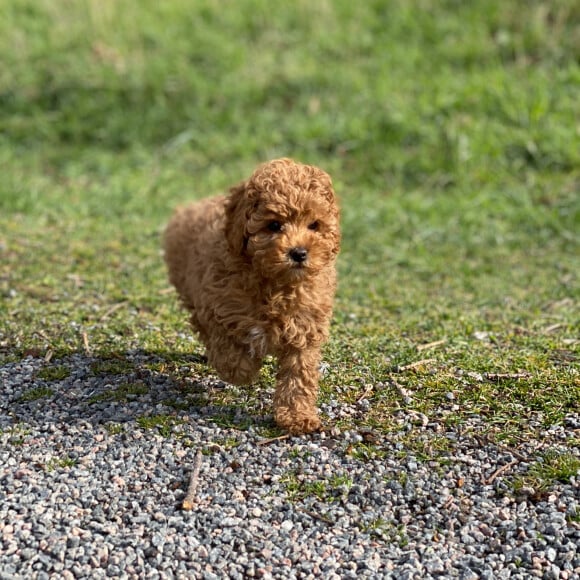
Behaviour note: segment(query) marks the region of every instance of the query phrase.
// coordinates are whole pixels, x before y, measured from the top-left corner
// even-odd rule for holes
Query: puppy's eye
[[[281,231],[282,229],[282,224],[278,221],[272,221],[267,225],[267,229],[272,232],[276,233]]]
[[[319,225],[320,225],[318,220],[315,221],[308,225],[308,229],[315,231],[316,231],[319,229]]]

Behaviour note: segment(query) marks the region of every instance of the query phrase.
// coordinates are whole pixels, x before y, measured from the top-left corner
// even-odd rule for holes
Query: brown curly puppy
[[[265,355],[270,354],[278,358],[277,384],[274,396],[274,417],[279,426],[294,434],[315,431],[320,425],[316,405],[321,347],[328,337],[336,284],[335,262],[340,243],[339,212],[330,177],[322,169],[280,158],[260,166],[249,179],[231,189],[229,196],[207,199],[177,210],[165,231],[164,246],[170,281],[176,288],[185,306],[191,313],[191,322],[206,346],[208,360],[223,380],[238,385],[251,383],[257,376]]]

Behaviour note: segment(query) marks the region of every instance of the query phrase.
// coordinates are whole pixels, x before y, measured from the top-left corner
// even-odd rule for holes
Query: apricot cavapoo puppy
[[[257,376],[264,357],[270,353],[278,358],[277,383],[274,396],[274,416],[278,425],[293,434],[312,432],[320,427],[316,404],[322,344],[327,340],[336,285],[335,263],[340,243],[339,212],[330,177],[322,169],[280,158],[260,166],[249,179],[231,189],[229,195],[205,200],[177,209],[165,232],[164,246],[170,281],[176,288],[184,305],[191,313],[191,324],[198,332],[207,349],[207,359],[223,380],[238,385],[250,384]]]

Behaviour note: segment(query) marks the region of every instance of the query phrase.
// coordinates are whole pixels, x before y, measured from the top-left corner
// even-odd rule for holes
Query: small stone
[[[154,534],[151,539],[151,541],[152,545],[158,548],[162,547],[164,545],[165,541],[164,537],[160,534]]]
[[[435,558],[431,558],[423,562],[423,565],[427,572],[431,574],[443,574],[445,571],[445,564],[440,558],[436,557]]]
[[[544,574],[543,578],[546,580],[557,580],[560,578],[561,572],[560,568],[556,565],[552,564]]]

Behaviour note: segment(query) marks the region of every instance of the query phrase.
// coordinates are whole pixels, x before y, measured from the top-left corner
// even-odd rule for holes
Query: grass
[[[569,483],[572,477],[577,477],[580,473],[580,459],[571,453],[558,451],[550,449],[542,454],[529,468],[526,473],[515,478],[512,483],[514,491],[519,494],[525,492],[540,498],[546,494],[556,483]]]
[[[369,461],[375,459],[380,459],[386,457],[387,451],[371,444],[363,443],[354,443],[349,446],[347,450],[348,455],[356,459],[363,461]]]
[[[359,524],[361,531],[388,540],[390,544],[395,544],[403,547],[407,545],[409,540],[406,535],[406,528],[402,525],[396,525],[381,518],[377,518],[367,522],[363,522]]]
[[[178,381],[186,378],[183,365],[208,373],[190,357],[201,352],[168,286],[159,250],[159,233],[176,203],[218,193],[245,176],[263,159],[286,155],[323,166],[331,173],[342,202],[343,247],[339,262],[340,284],[320,399],[355,404],[362,396],[371,403],[365,413],[343,425],[393,431],[392,414],[404,408],[458,427],[477,415],[500,440],[514,442],[536,435],[538,426],[562,425],[566,414],[580,411],[578,289],[580,159],[577,88],[580,78],[580,9],[574,0],[439,2],[431,0],[354,2],[321,0],[273,5],[262,0],[142,2],[15,0],[0,8],[0,361],[16,361],[29,354],[58,357],[85,351],[97,357],[92,373],[126,374],[133,366],[122,357],[134,348],[161,358]],[[257,415],[268,412],[260,402],[273,374],[267,366],[260,387],[232,402]],[[402,401],[393,381],[411,395]],[[212,395],[225,405],[227,392]],[[354,452],[375,453],[372,445]]]
[[[337,475],[327,478],[323,478],[309,479],[302,474],[293,470],[291,470],[282,475],[280,482],[284,489],[288,500],[292,502],[299,502],[307,498],[314,498],[323,503],[329,503],[338,502],[344,500],[353,484],[353,480],[349,477],[345,475]]]
[[[24,392],[18,400],[18,401],[22,403],[27,402],[31,402],[51,397],[53,394],[53,390],[47,387],[37,387],[28,390]]]
[[[150,415],[138,417],[136,421],[138,426],[145,430],[156,430],[162,437],[167,438],[171,436],[175,426],[181,424],[183,421],[171,415]]]
[[[304,481],[300,476],[300,475],[294,472],[288,472],[281,477],[280,482],[283,485],[289,501],[294,502],[310,496],[316,497],[319,500],[323,501],[327,500],[327,482],[324,480]]]
[[[131,365],[124,360],[101,359],[96,361],[91,364],[91,372],[96,376],[121,375],[129,374],[133,369],[132,365]]]
[[[131,400],[138,399],[140,395],[145,395],[149,392],[149,388],[144,383],[124,383],[119,385],[114,389],[110,389],[92,397],[89,401],[91,403],[97,403],[106,401],[125,402]]]
[[[77,464],[77,460],[73,458],[65,457],[59,458],[53,457],[45,464],[45,468],[47,472],[51,472],[59,469],[72,468]]]
[[[7,443],[10,445],[17,446],[23,445],[26,438],[30,435],[31,429],[26,425],[22,423],[16,423],[10,426],[5,429],[0,429],[0,435],[8,435]]]
[[[111,422],[104,424],[104,427],[108,434],[111,436],[119,435],[125,432],[124,426],[122,424]]]
[[[49,381],[59,381],[63,380],[69,376],[70,372],[69,368],[62,366],[57,365],[52,367],[46,367],[42,369],[37,373],[37,377],[44,380]]]

